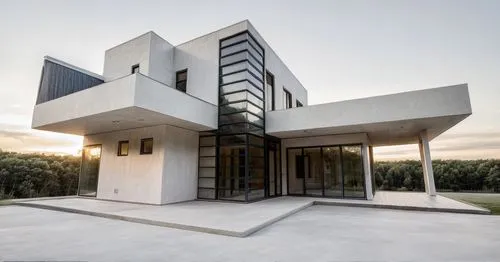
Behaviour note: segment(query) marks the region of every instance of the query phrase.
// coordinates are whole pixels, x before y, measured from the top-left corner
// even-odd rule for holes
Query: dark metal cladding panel
[[[100,84],[104,83],[104,81],[95,77],[53,62],[45,59],[43,68],[36,104],[47,102],[54,99],[87,89]]]

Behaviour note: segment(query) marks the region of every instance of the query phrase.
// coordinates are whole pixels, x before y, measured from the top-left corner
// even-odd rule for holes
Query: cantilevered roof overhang
[[[357,133],[366,133],[374,146],[418,143],[418,134],[423,130],[427,130],[429,139],[433,139],[472,114],[467,84],[457,85],[395,94],[343,101],[277,111],[266,112],[266,133],[281,138],[287,138]]]
[[[42,130],[79,135],[86,135],[127,129],[167,124],[195,131],[204,131],[217,129],[217,106],[189,95],[165,85],[139,73],[137,73],[112,81],[108,82],[36,105],[33,112],[32,128]]]

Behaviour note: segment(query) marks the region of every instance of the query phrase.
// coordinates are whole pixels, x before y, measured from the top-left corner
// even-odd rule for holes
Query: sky
[[[469,117],[431,142],[432,158],[458,159],[500,158],[500,1],[420,0],[370,1],[313,1],[274,0],[230,1],[219,0],[207,1],[42,1],[0,0],[0,146],[5,151],[63,153],[76,154],[82,146],[83,137],[31,130],[30,125],[44,56],[48,55],[102,75],[105,50],[146,32],[152,30],[174,45],[179,44],[237,22],[248,19],[307,89],[310,105],[464,83],[468,82],[473,114]],[[375,148],[375,160],[418,159],[418,145],[407,145]]]

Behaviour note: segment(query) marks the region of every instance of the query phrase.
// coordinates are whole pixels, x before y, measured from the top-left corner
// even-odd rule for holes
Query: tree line
[[[38,154],[26,154],[11,152],[4,152],[0,150],[0,199],[22,198],[55,196],[74,195],[77,193],[81,156],[61,156]],[[434,175],[437,191],[466,191],[489,192],[500,192],[500,160],[433,160]],[[374,162],[374,176],[377,189],[382,190],[415,191],[424,191],[423,173],[420,161],[409,161],[383,162]]]
[[[488,160],[432,160],[433,166],[435,184],[438,191],[446,191],[487,192],[500,192],[500,160],[494,159]],[[409,161],[383,162],[376,162],[374,166],[374,174],[376,186],[380,190],[419,191],[425,191],[422,166],[420,161]]]
[[[38,154],[26,154],[11,152],[4,152],[0,150],[0,199],[25,198],[53,196],[75,195],[77,191],[81,157],[77,156],[61,156]]]

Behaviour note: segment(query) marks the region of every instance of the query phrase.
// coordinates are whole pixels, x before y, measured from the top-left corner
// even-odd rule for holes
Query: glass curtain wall
[[[201,132],[199,140],[199,155],[198,186],[198,198],[203,199],[216,199],[216,132]]]
[[[305,148],[303,153],[304,161],[304,165],[305,177],[304,175],[305,183],[305,190],[307,195],[318,196],[323,196],[323,166],[321,154],[321,147],[315,148]]]
[[[264,91],[264,50],[250,33],[246,31],[224,39],[220,40],[219,99],[219,127],[217,133],[217,190],[217,199],[240,201],[250,201],[265,198],[265,172],[264,131],[265,130],[264,107],[265,96]]]
[[[364,174],[361,150],[361,145],[343,145],[339,146],[330,146],[299,148],[289,148],[287,151],[287,168],[288,190],[289,194],[294,195],[323,196],[328,197],[351,198],[365,198]]]
[[[282,186],[280,154],[281,152],[280,147],[280,143],[279,139],[274,138],[266,137],[266,142],[267,146],[266,150],[267,156],[267,175],[266,173],[267,181],[267,191],[266,196],[272,197],[281,195],[282,190]]]
[[[97,193],[98,183],[99,168],[100,164],[101,150],[101,145],[93,145],[91,146],[84,146],[82,154],[82,160],[79,181],[78,191],[78,195],[83,196],[96,197]]]

